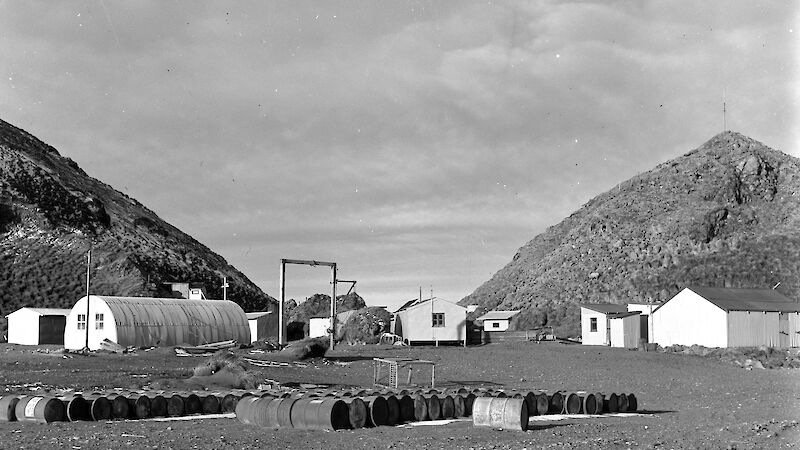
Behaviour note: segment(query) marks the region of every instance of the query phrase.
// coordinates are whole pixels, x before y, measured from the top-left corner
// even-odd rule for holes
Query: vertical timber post
[[[87,254],[87,261],[86,284],[86,297],[87,301],[86,310],[86,317],[85,324],[86,328],[85,339],[85,347],[88,351],[89,345],[89,326],[90,304],[90,286],[91,264],[91,248]]]
[[[331,267],[331,275],[332,279],[331,283],[332,287],[331,292],[331,305],[330,328],[331,332],[330,337],[330,344],[329,346],[330,350],[334,350],[335,345],[336,323],[336,301],[337,267],[334,262]]]
[[[284,306],[285,296],[285,270],[286,260],[282,258],[280,264],[279,287],[278,319],[279,321],[279,334],[278,338],[280,346],[285,344],[285,342]]]

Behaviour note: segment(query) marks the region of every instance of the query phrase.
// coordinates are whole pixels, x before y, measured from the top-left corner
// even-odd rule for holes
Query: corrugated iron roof
[[[431,302],[431,298],[420,301],[417,299],[408,302],[394,313],[398,313],[404,310],[417,307]],[[466,310],[466,308],[462,306],[448,300],[442,299],[444,298],[433,297],[434,302],[443,302],[450,303],[463,309]]]
[[[267,312],[253,312],[245,313],[246,316],[248,320],[257,319],[264,316],[271,314],[273,313],[269,311],[265,311]]]
[[[590,309],[594,311],[606,314],[617,313],[628,313],[626,305],[614,304],[581,304],[578,306],[585,308]]]
[[[521,311],[517,310],[515,311],[490,311],[483,315],[474,320],[508,320],[512,317]]]
[[[610,320],[611,319],[616,319],[628,317],[636,315],[642,315],[637,311],[631,311],[633,312],[619,313],[611,313],[608,315]]]
[[[71,309],[46,308],[41,308],[23,307],[17,310],[18,311],[24,309],[34,312],[41,316],[58,315],[63,316],[67,316],[71,313]],[[8,315],[5,316],[8,317]]]
[[[408,301],[395,311],[395,312],[399,312],[404,310],[412,306],[420,300],[418,299],[413,299],[409,301]]]
[[[699,287],[693,286],[687,288],[725,311],[746,311],[789,312],[800,312],[800,303],[794,301],[773,289],[739,289],[729,288]]]

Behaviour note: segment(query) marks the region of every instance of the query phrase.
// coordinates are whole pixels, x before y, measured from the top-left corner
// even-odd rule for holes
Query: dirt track
[[[643,416],[626,418],[572,419],[565,421],[535,422],[527,434],[475,428],[468,421],[444,426],[390,427],[333,432],[255,429],[228,418],[174,422],[139,421],[58,423],[48,425],[0,423],[0,448],[190,448],[206,449],[233,448],[501,448],[800,448],[800,373],[797,369],[745,370],[716,360],[677,354],[649,353],[609,348],[527,343],[509,343],[466,348],[343,346],[328,355],[328,359],[349,363],[346,367],[314,359],[304,368],[294,367],[257,369],[262,377],[280,381],[371,386],[372,357],[408,356],[436,361],[439,385],[499,385],[511,388],[636,393]],[[76,356],[65,359],[61,353],[42,353],[26,347],[4,345],[0,347],[0,385],[13,392],[24,392],[31,388],[21,385],[39,382],[46,388],[136,388],[162,377],[185,377],[203,358],[176,358],[170,348],[125,355]],[[266,355],[247,355],[262,358]]]

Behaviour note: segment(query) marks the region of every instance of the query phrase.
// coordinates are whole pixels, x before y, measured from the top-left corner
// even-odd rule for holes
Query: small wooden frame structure
[[[404,368],[408,369],[406,385],[411,385],[413,371],[416,366],[430,366],[431,374],[430,387],[435,388],[435,363],[431,361],[406,358],[373,358],[373,379],[374,385],[384,387],[398,388],[400,384],[400,371]],[[384,377],[388,374],[388,380],[384,383]],[[385,375],[383,371],[388,371]]]
[[[337,264],[334,262],[325,262],[313,260],[280,259],[280,265],[278,319],[279,321],[279,344],[286,344],[286,329],[284,321],[285,285],[285,268],[287,264],[305,265],[314,266],[327,266],[331,268],[331,290],[330,313],[330,330],[331,328],[329,349],[333,350],[335,346],[335,339],[336,299],[337,271]]]

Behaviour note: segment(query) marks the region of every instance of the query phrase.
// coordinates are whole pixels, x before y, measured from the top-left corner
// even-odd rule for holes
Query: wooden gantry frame
[[[318,266],[327,266],[331,268],[331,291],[330,314],[330,343],[329,348],[333,351],[335,344],[336,294],[337,276],[337,264],[334,262],[326,262],[310,260],[281,259],[280,265],[279,308],[278,314],[279,320],[279,344],[284,345],[286,342],[286,329],[284,321],[285,281],[285,268],[287,264]]]

